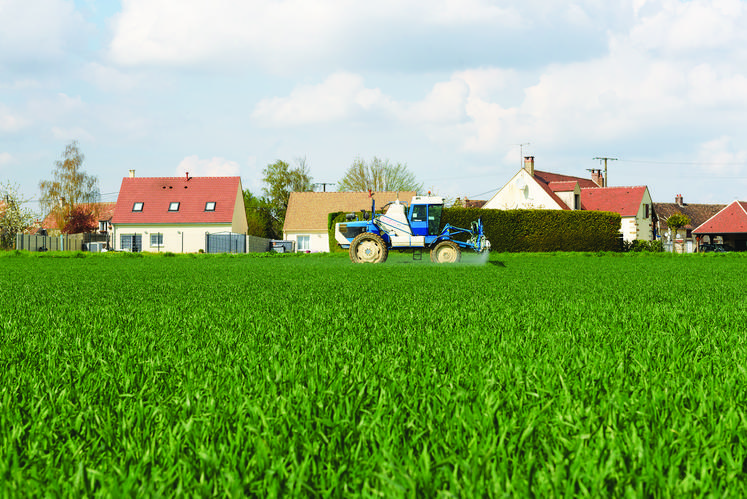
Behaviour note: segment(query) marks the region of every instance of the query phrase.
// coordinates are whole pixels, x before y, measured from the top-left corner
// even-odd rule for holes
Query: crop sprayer
[[[372,199],[371,219],[367,220],[364,212],[361,220],[354,214],[348,214],[346,222],[337,223],[335,227],[335,239],[342,248],[349,249],[350,259],[355,263],[382,263],[386,261],[389,250],[415,250],[414,255],[418,254],[422,255],[422,251],[429,249],[431,260],[436,263],[454,263],[460,261],[462,249],[469,249],[480,253],[489,251],[490,243],[485,236],[481,219],[471,222],[471,229],[458,228],[447,224],[440,230],[444,199],[439,196],[413,196],[409,207],[397,201],[384,205],[385,213],[377,215],[373,193],[369,193]],[[466,241],[458,240],[466,237]]]

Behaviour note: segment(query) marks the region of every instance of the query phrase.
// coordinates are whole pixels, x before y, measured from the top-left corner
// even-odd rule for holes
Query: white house
[[[372,201],[368,192],[293,192],[290,196],[283,229],[283,239],[296,241],[296,251],[329,252],[328,214],[335,212],[358,212],[362,210],[371,211]],[[416,193],[412,191],[404,192],[379,192],[373,193],[377,209],[398,199],[404,203],[409,203]]]
[[[183,177],[135,177],[134,170],[130,170],[130,177],[123,178],[112,220],[112,242],[114,250],[143,251],[197,252],[205,249],[206,234],[235,232],[246,235],[247,223],[240,177],[190,177],[188,173]]]
[[[538,209],[608,211],[620,214],[622,218],[620,230],[625,241],[629,242],[636,239],[654,240],[654,221],[653,204],[647,186],[627,187],[603,187],[605,183],[600,170],[593,170],[590,179],[535,170],[534,165],[534,157],[526,157],[522,168],[482,207],[486,209]]]

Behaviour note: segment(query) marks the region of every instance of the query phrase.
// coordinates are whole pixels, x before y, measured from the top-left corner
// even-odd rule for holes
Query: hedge
[[[619,214],[607,212],[552,210],[490,210],[475,208],[444,208],[442,217],[441,230],[447,223],[455,227],[470,228],[473,221],[482,218],[485,234],[491,243],[491,251],[500,252],[533,252],[578,251],[590,252],[605,251],[618,251],[622,249],[620,236],[621,218]],[[329,246],[331,252],[346,251],[339,247],[334,237],[334,228],[336,223],[345,221],[346,212],[335,212],[328,215]],[[460,240],[467,239],[465,234]]]
[[[443,210],[442,227],[447,223],[457,227],[469,228],[472,221],[481,218],[484,226],[484,232],[491,244],[491,251],[502,252],[603,251],[621,251],[620,235],[621,219],[619,214],[607,212],[552,210],[490,210],[474,208],[448,208]]]

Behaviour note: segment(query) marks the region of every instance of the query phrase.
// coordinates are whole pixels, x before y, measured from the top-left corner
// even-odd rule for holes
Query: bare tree
[[[369,190],[378,192],[387,191],[422,191],[422,184],[417,182],[413,173],[409,171],[406,164],[401,163],[393,164],[388,161],[375,157],[368,162],[358,157],[349,168],[344,176],[338,183],[338,191],[365,191]]]
[[[82,203],[94,203],[99,201],[100,195],[97,177],[86,173],[82,167],[84,156],[80,151],[76,140],[66,146],[61,160],[56,161],[52,180],[44,180],[39,183],[41,194],[40,202],[42,209],[45,213],[53,212],[58,227],[64,226],[66,218],[73,208]]]

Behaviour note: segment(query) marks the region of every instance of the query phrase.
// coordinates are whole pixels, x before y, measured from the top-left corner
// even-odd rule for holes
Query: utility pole
[[[600,160],[600,164],[603,160],[604,164],[604,182],[603,180],[604,186],[602,187],[608,187],[608,173],[607,162],[609,161],[613,161],[618,160],[617,158],[605,157],[595,157],[592,159],[599,160]]]
[[[323,192],[326,192],[326,186],[329,185],[337,185],[334,183],[315,183],[314,186],[323,186]]]

